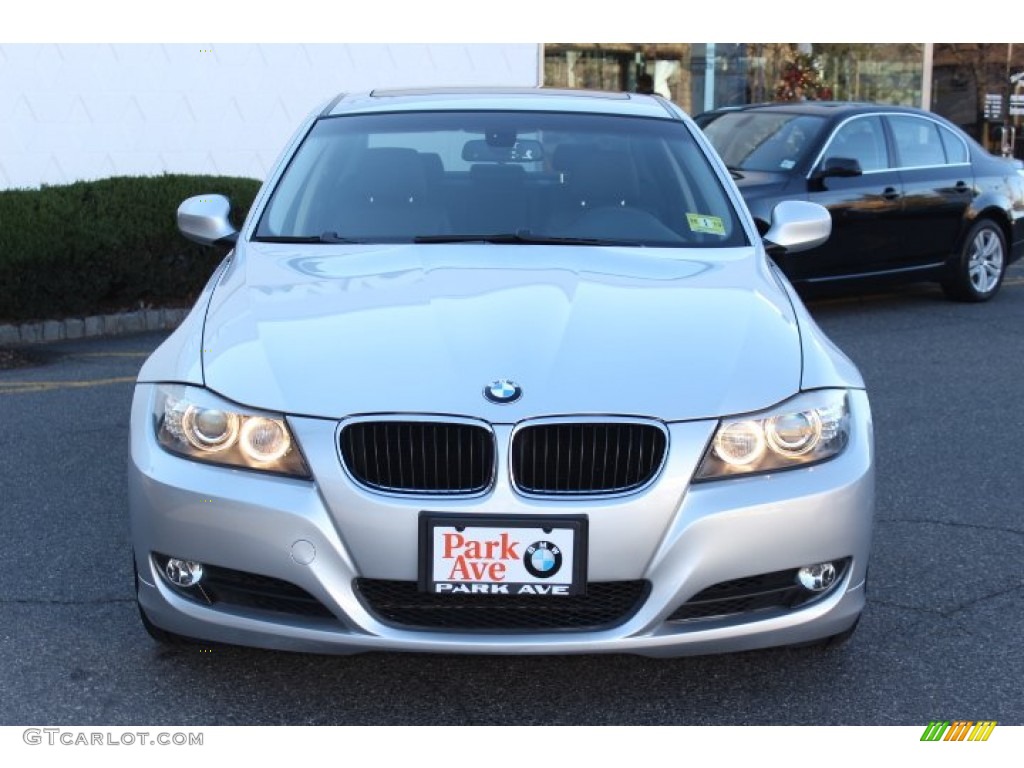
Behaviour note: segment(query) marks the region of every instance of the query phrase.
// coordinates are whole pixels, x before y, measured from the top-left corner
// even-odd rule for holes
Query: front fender
[[[222,261],[204,287],[192,309],[181,324],[153,353],[143,365],[137,379],[138,383],[173,382],[187,383],[201,386],[205,384],[202,361],[202,346],[207,309],[217,286],[229,269],[235,259],[233,251]]]

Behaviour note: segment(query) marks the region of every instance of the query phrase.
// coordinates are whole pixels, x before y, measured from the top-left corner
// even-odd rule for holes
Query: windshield
[[[727,195],[704,154],[685,126],[677,121],[583,114],[528,112],[451,112],[445,111],[344,116],[319,119],[296,152],[271,197],[256,229],[255,240],[309,242],[452,242],[482,240],[509,244],[629,245],[663,247],[735,247],[748,242]]]
[[[723,114],[703,127],[705,133],[728,167],[735,170],[770,172],[784,172],[794,169],[815,144],[815,140],[825,124],[825,119],[817,116],[775,112],[738,111]]]

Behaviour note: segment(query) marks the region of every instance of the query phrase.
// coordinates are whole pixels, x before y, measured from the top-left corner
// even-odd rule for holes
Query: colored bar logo
[[[922,741],[987,741],[992,732],[997,724],[997,721],[980,721],[976,723],[971,721],[931,721],[926,728],[920,739]]]

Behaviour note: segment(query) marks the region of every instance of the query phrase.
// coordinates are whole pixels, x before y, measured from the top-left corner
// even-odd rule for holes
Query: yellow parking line
[[[88,380],[8,382],[0,381],[0,395],[77,388],[86,388],[125,383],[133,383],[137,380],[135,376]]]
[[[114,357],[143,358],[149,356],[152,352],[86,352],[82,353],[74,353],[68,356],[73,357]]]

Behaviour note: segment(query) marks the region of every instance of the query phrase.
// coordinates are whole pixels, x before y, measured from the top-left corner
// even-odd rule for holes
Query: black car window
[[[781,112],[736,111],[723,114],[703,126],[703,130],[729,169],[762,172],[784,172],[794,169],[814,145],[825,121],[822,117]]]
[[[921,167],[946,165],[946,154],[936,123],[930,120],[908,115],[889,115],[889,120],[892,130],[901,167]]]
[[[969,162],[969,157],[967,147],[964,141],[950,129],[940,125],[939,130],[943,146],[944,146],[947,164],[965,164]]]
[[[878,116],[865,116],[852,119],[845,123],[836,131],[825,152],[823,160],[838,157],[857,160],[864,172],[880,171],[890,167],[883,125]]]

